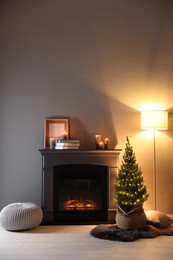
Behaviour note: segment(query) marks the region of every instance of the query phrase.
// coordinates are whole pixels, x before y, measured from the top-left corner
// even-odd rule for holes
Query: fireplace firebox
[[[54,217],[55,221],[68,221],[72,222],[87,221],[107,221],[108,211],[108,167],[99,165],[83,164],[71,164],[69,165],[62,165],[54,167]]]
[[[42,196],[43,224],[63,224],[102,223],[111,223],[114,219],[116,204],[115,206],[114,190],[115,178],[117,173],[119,156],[121,149],[107,150],[58,150],[40,149],[42,156]]]

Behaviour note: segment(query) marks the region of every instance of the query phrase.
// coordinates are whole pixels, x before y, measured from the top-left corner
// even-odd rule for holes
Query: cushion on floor
[[[11,231],[19,231],[26,230],[34,228],[40,224],[42,220],[43,216],[43,214],[42,210],[39,206],[34,203],[28,202],[24,202],[26,203],[13,203],[8,205],[1,210],[0,215],[0,223],[2,227],[6,230]]]
[[[162,212],[153,210],[147,210],[149,211],[145,211],[145,212],[147,219],[147,224],[154,226],[158,228],[163,228],[167,227],[173,223],[173,219],[171,218],[166,214]]]

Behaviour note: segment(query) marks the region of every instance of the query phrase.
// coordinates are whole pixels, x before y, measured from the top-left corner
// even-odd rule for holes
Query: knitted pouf
[[[0,215],[0,223],[2,227],[6,230],[11,231],[19,231],[31,229],[37,226],[41,223],[43,217],[43,213],[41,208],[37,205],[33,203],[27,202],[25,203],[13,203],[8,205],[1,210]]]

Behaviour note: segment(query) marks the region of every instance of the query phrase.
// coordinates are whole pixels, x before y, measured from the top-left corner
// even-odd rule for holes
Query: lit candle
[[[105,138],[104,142],[105,146],[105,150],[108,150],[108,146],[109,140],[108,138]]]
[[[49,139],[50,143],[50,149],[55,149],[55,145],[56,139],[54,137],[50,137],[50,141]]]
[[[96,149],[100,149],[99,144],[101,140],[101,135],[100,134],[96,134],[95,136],[96,144]]]
[[[63,139],[66,140],[67,140],[68,135],[66,131],[64,131],[63,134]]]
[[[102,141],[100,141],[99,144],[99,148],[101,151],[104,147],[104,145]]]

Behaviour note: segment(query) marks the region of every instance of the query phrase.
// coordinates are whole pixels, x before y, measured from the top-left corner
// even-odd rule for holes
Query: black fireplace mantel
[[[109,209],[107,210],[115,209],[114,190],[115,179],[117,172],[119,161],[119,155],[122,149],[102,150],[59,150],[41,149],[39,150],[42,155],[42,203],[43,215],[44,215],[43,219],[43,223],[54,224],[53,199],[53,181],[54,167],[59,165],[74,164],[90,164],[103,165],[109,167]]]
[[[47,167],[52,167],[56,165],[68,164],[81,163],[90,163],[103,165],[111,167],[117,167],[119,156],[121,149],[103,150],[57,150],[43,149],[38,150],[40,151],[43,157],[44,161],[44,166]]]

